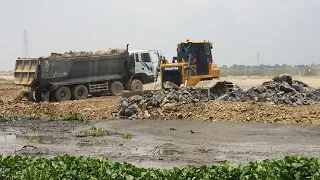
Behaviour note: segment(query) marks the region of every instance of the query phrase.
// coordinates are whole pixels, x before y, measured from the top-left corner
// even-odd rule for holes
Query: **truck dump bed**
[[[96,55],[72,57],[50,58],[37,58],[25,59],[17,59],[14,74],[14,78],[15,84],[19,85],[28,86],[33,86],[37,85],[39,87],[45,86],[49,84],[51,85],[60,84],[71,84],[77,81],[76,83],[82,83],[100,81],[104,81],[110,79],[120,79],[129,76],[130,72],[134,72],[134,62],[130,62],[129,55],[127,51],[122,53],[117,53],[109,55]]]
[[[14,80],[15,84],[20,85],[28,86],[32,84],[36,77],[37,70],[38,66],[38,59],[36,58],[27,58],[23,59],[17,59],[16,62],[14,73]]]

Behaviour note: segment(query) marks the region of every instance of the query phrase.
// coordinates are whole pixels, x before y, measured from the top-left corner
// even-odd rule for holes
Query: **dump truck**
[[[129,44],[128,43],[125,52],[118,52],[110,54],[94,55],[95,54],[66,57],[62,56],[53,57],[27,58],[19,58],[16,60],[14,74],[14,81],[16,85],[28,87],[30,95],[37,101],[60,101],[86,99],[90,95],[95,96],[103,94],[110,94],[114,96],[120,96],[124,90],[129,90],[133,89],[141,91],[143,87],[141,81],[133,78],[135,73],[135,63],[134,56],[129,54],[128,48]]]
[[[146,84],[151,83],[155,81],[157,71],[156,70],[157,65],[160,59],[159,51],[158,50],[148,49],[144,49],[140,50],[133,50],[129,51],[130,55],[133,55],[136,63],[135,64],[135,74],[133,78],[135,79],[139,79],[143,84]],[[133,89],[131,90],[135,90],[137,89]]]

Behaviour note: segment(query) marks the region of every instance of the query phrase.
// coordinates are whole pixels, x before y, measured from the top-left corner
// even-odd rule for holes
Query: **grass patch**
[[[77,120],[81,121],[86,120],[86,116],[80,113],[74,112],[70,112],[62,119],[67,120]]]
[[[0,122],[3,121],[1,122],[6,121],[10,121],[14,120],[23,119],[21,117],[13,115],[8,114],[8,113],[3,112],[1,113],[0,114]]]
[[[125,133],[123,136],[123,138],[129,140],[127,139],[132,139],[132,134],[130,133]]]
[[[39,112],[37,111],[31,111],[31,113],[30,111],[26,117],[27,119],[32,120],[36,120],[43,119],[44,116]]]
[[[106,133],[105,132],[102,128],[97,128],[93,126],[89,129],[81,130],[80,132],[76,133],[76,137],[86,137],[91,136],[95,137],[102,136]]]
[[[40,130],[40,126],[38,125],[33,125],[29,128],[34,132],[39,131]]]

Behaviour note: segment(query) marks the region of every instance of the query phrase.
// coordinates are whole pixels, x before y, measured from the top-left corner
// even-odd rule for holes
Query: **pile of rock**
[[[320,102],[320,91],[310,87],[306,84],[300,81],[295,80],[294,81],[290,75],[281,75],[274,78],[270,81],[265,82],[261,85],[257,87],[250,88],[249,90],[245,91],[239,88],[236,88],[227,96],[221,99],[223,100],[230,101],[246,101],[267,102],[271,102],[278,105],[280,104],[293,105],[309,105]]]
[[[287,75],[281,75],[274,78],[270,81],[265,82],[259,86],[244,90],[239,87],[235,87],[232,92],[217,99],[221,101],[228,101],[245,102],[249,101],[260,102],[270,102],[277,105],[310,105],[320,102],[320,89],[313,89],[301,81],[293,80],[291,76]],[[208,95],[199,89],[191,88],[180,88],[173,83],[167,82],[164,85],[165,90],[155,91],[142,96],[136,95],[129,98],[122,98],[118,115],[126,117],[139,118],[143,117],[148,118],[153,115],[152,112],[158,115],[160,114],[167,115],[164,113],[176,112],[176,114],[182,113],[178,110],[180,105],[200,102],[209,101]],[[181,116],[184,117],[184,112]]]
[[[181,88],[177,87],[174,83],[166,82],[164,85],[164,90],[156,91],[151,92],[143,96],[137,95],[133,96],[129,98],[125,98],[121,99],[121,103],[119,113],[120,116],[131,117],[136,117],[139,113],[143,113],[144,115],[148,117],[148,111],[154,108],[161,107],[165,109],[171,109],[178,105],[185,104],[201,102],[209,100],[207,94],[203,93],[198,89],[192,88]]]

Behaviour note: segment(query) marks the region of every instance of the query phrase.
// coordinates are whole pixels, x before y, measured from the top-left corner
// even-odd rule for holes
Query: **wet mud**
[[[313,157],[320,155],[320,126],[312,125],[294,125],[239,123],[215,122],[183,121],[169,120],[171,121],[155,120],[119,120],[97,121],[53,121],[26,120],[22,121],[16,121],[0,122],[0,154],[8,155],[19,154],[25,156],[53,157],[59,154],[67,154],[77,156],[98,156],[107,158],[113,161],[128,162],[143,167],[169,168],[190,165],[207,165],[218,164],[227,159],[230,163],[244,163],[250,161],[259,161],[268,158],[281,158],[287,155],[301,155]],[[76,134],[82,130],[88,129],[92,127],[101,128],[105,133],[100,136],[77,137]]]

